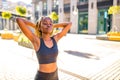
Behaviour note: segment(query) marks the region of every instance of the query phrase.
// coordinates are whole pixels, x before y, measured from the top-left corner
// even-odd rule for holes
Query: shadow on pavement
[[[68,50],[64,50],[64,52],[68,53],[68,54],[80,57],[82,57],[90,59],[100,60],[101,59],[97,56],[89,53],[85,53],[76,51]]]

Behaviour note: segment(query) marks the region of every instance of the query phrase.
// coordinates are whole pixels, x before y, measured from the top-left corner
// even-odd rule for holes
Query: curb
[[[96,39],[103,40],[109,40],[107,35],[100,35],[96,36]]]
[[[95,39],[104,40],[111,41],[115,41],[120,42],[120,39],[119,41],[120,37],[119,38],[115,36],[110,36],[110,37],[106,35],[99,35],[95,37],[97,38]]]

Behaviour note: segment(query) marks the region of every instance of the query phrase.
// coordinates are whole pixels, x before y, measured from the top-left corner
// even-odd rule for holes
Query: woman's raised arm
[[[25,19],[22,19],[25,24],[33,28],[36,28],[36,24],[33,23]]]
[[[32,43],[33,44],[35,49],[37,50],[37,47],[39,42],[39,38],[32,32],[28,26],[30,26],[34,28],[35,28],[35,25],[32,23],[22,18],[16,18],[16,21],[19,26],[19,27],[21,30]]]
[[[62,23],[54,24],[53,27],[56,28],[63,28],[61,32],[55,35],[55,37],[54,37],[56,40],[57,41],[63,37],[65,34],[66,36],[66,33],[71,29],[69,28],[73,25],[72,24],[71,22],[66,22],[68,23]]]

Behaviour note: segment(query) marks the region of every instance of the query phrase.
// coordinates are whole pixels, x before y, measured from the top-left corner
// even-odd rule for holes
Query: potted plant
[[[1,38],[4,39],[12,39],[13,37],[12,33],[9,31],[8,32],[7,26],[8,28],[8,23],[6,23],[4,30],[1,34]],[[7,20],[7,22],[9,18],[10,19],[12,15],[11,14],[9,11],[3,11],[2,14],[2,18]]]
[[[110,32],[107,33],[108,39],[111,40],[115,40],[120,41],[120,30],[115,26],[117,25],[113,25],[112,30],[111,28]],[[109,7],[108,12],[109,15],[113,15],[114,16],[120,14],[120,6],[116,6],[118,5]],[[120,26],[120,25],[119,24],[119,26]]]

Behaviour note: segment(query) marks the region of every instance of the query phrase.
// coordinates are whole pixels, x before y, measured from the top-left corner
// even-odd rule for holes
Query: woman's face
[[[41,22],[41,28],[40,28],[42,32],[42,33],[49,34],[51,33],[53,29],[53,25],[52,21],[49,17],[45,17]]]

